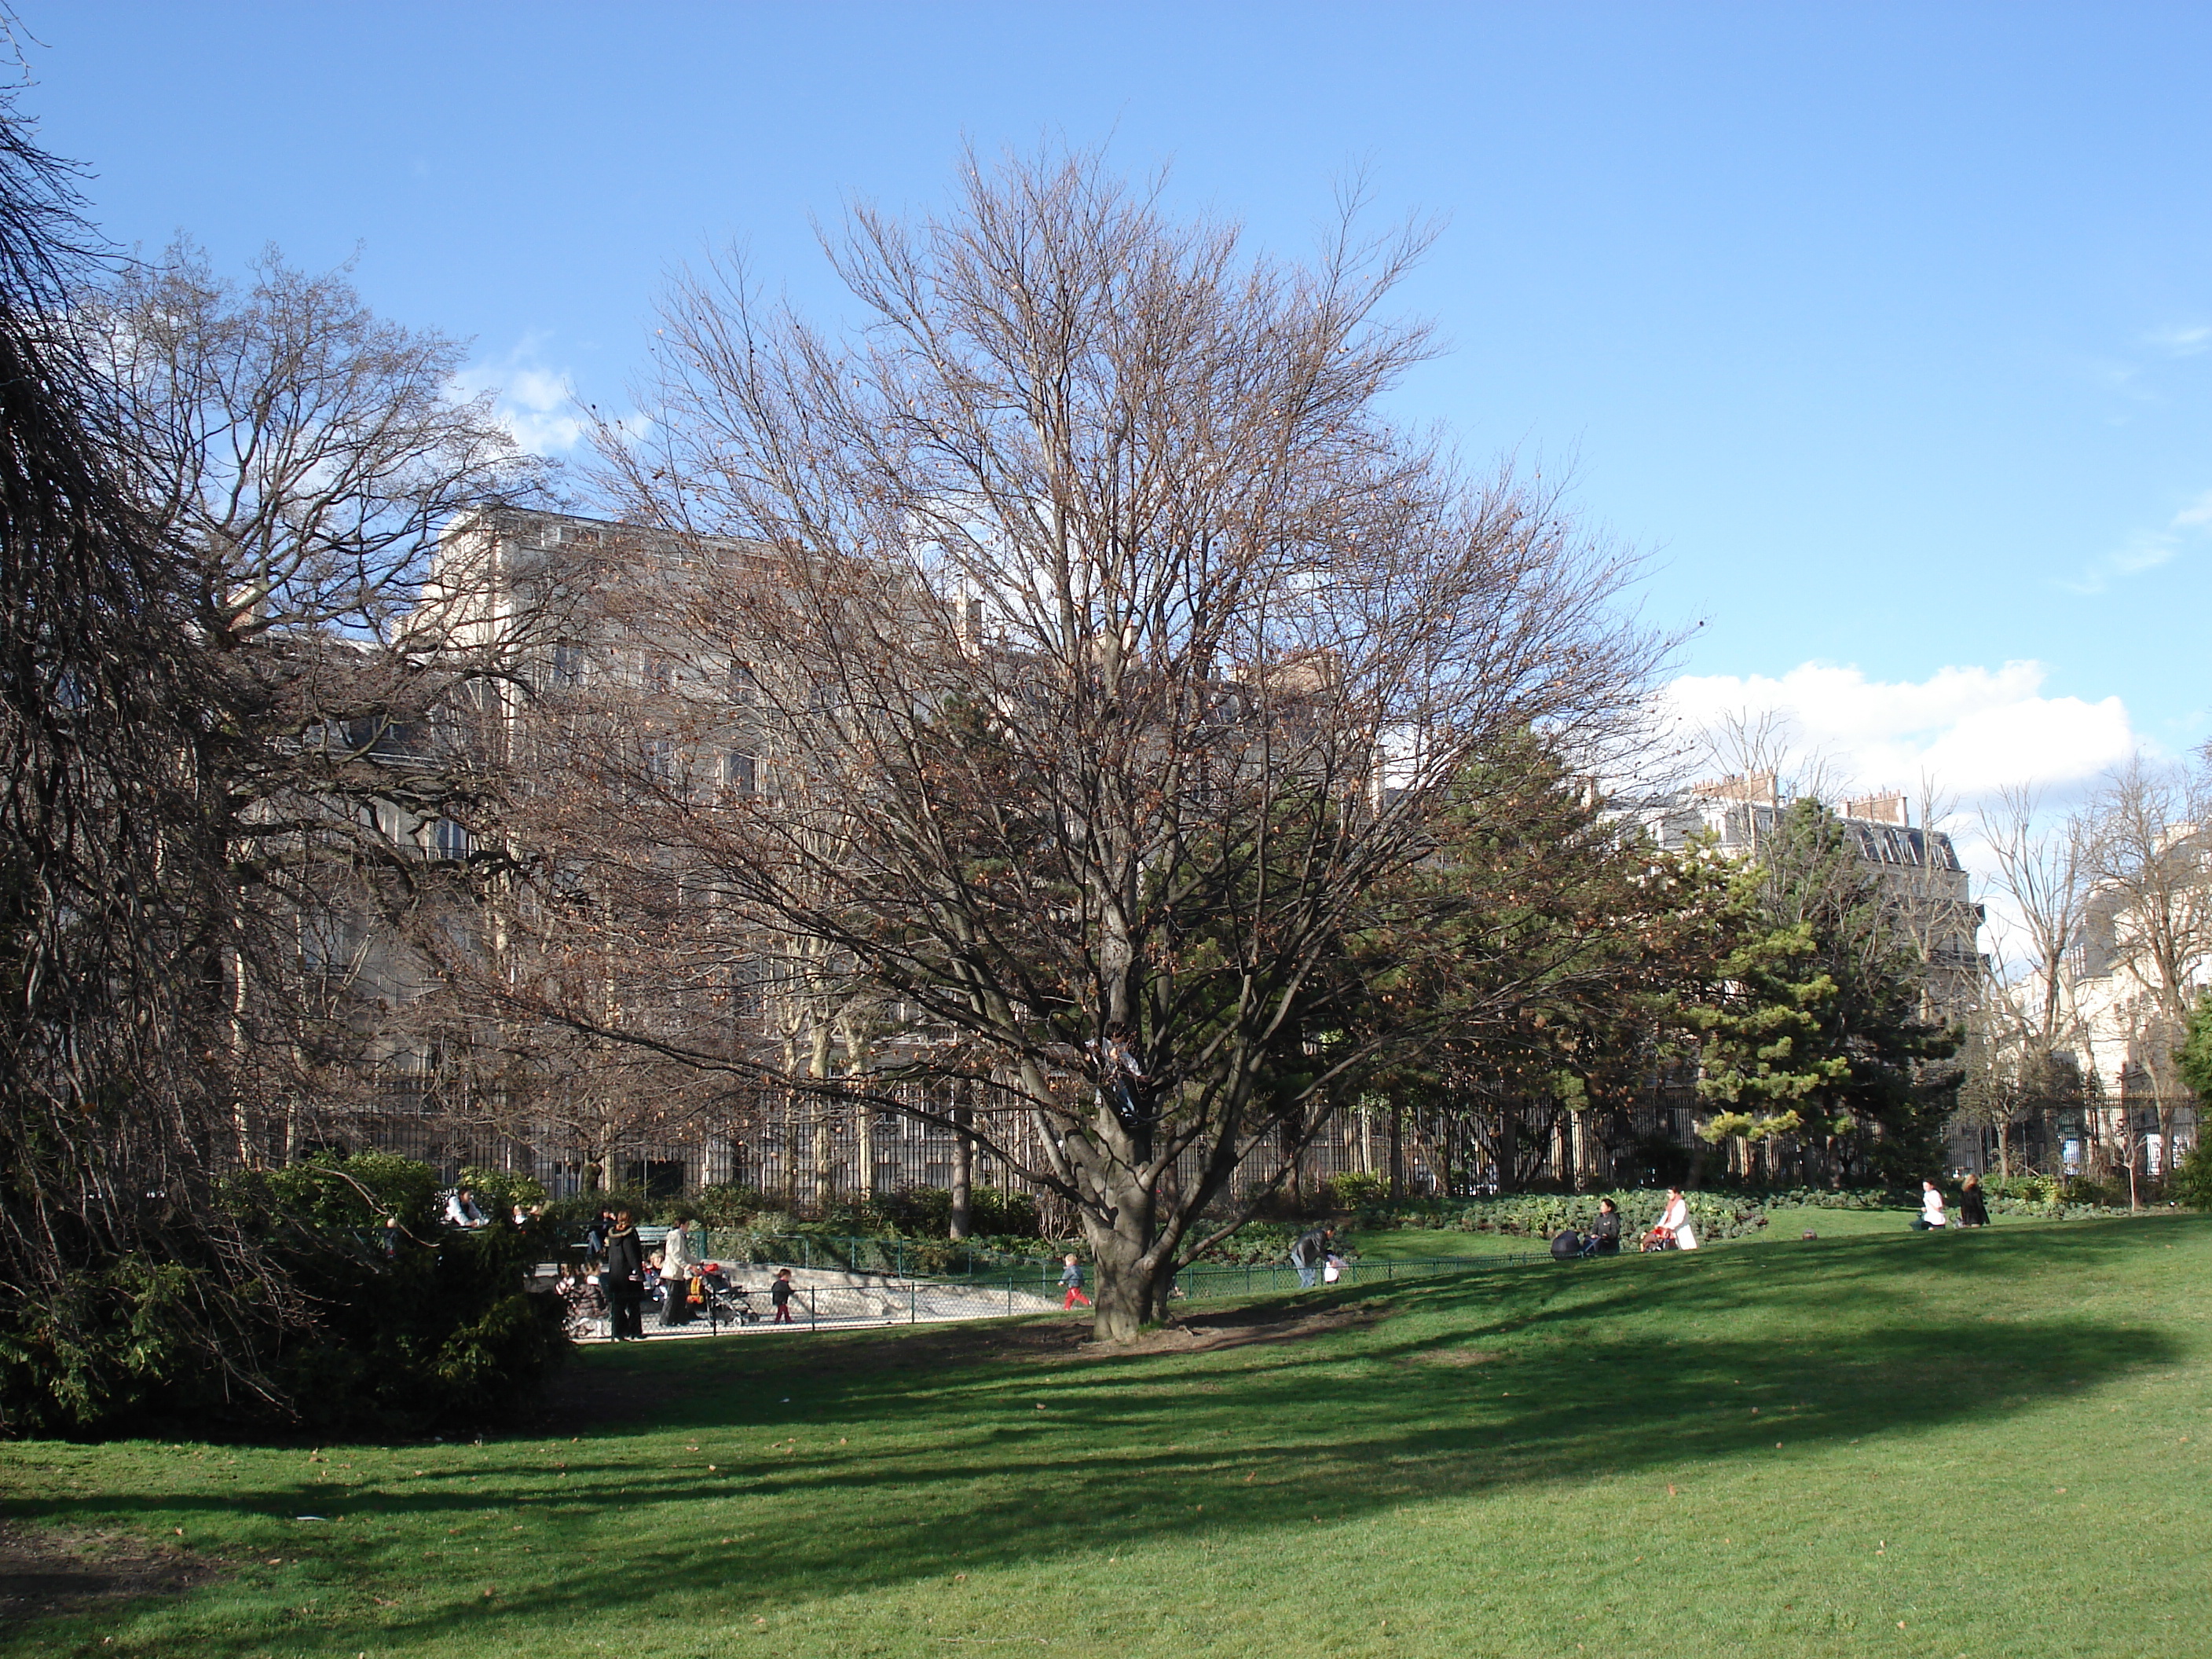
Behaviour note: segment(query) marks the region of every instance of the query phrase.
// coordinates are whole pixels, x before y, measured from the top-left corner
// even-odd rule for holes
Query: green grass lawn
[[[1055,1322],[600,1347],[574,1368],[580,1421],[482,1444],[257,1449],[168,1443],[0,1447],[1,1513],[15,1526],[185,1545],[228,1564],[224,1580],[181,1597],[105,1607],[0,1638],[20,1654],[593,1656],[946,1654],[980,1650],[1108,1655],[1917,1656],[1984,1659],[2194,1654],[2212,1648],[2205,1447],[2212,1425],[2212,1218],[2029,1224],[1934,1239],[1902,1233],[1565,1266],[1473,1267],[1466,1274],[1200,1312],[1220,1347],[1133,1355],[1073,1352]]]

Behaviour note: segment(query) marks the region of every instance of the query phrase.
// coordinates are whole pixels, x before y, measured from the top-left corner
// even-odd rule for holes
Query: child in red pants
[[[771,1301],[774,1310],[772,1323],[793,1322],[790,1307],[793,1289],[790,1269],[785,1268],[780,1270],[771,1286]]]
[[[1092,1305],[1090,1298],[1083,1291],[1084,1272],[1077,1256],[1072,1254],[1066,1255],[1064,1269],[1060,1280],[1066,1292],[1063,1301],[1063,1310],[1070,1310],[1079,1304],[1087,1307]]]

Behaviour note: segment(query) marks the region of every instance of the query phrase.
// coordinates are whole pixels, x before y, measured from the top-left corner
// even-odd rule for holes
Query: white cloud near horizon
[[[1682,676],[1662,694],[1670,712],[1683,726],[1711,732],[1732,717],[1773,715],[1794,755],[1821,757],[1848,787],[1917,792],[1924,778],[1941,793],[1970,805],[2010,784],[2061,790],[2086,782],[2124,760],[2140,746],[2127,711],[2118,696],[2094,702],[2042,695],[2049,671],[2041,662],[2008,661],[2001,667],[1948,666],[1917,683],[1872,681],[1857,667],[1808,661],[1780,676]]]

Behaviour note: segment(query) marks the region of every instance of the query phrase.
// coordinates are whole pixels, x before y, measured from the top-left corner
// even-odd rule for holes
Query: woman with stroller
[[[1644,1248],[1647,1250],[1673,1248],[1692,1252],[1699,1247],[1691,1220],[1686,1198],[1680,1188],[1669,1188],[1667,1205],[1659,1220],[1644,1239]]]

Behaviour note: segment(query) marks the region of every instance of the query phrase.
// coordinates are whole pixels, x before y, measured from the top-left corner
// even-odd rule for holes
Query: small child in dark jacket
[[[774,1310],[773,1323],[793,1322],[790,1304],[794,1291],[790,1269],[785,1268],[779,1271],[771,1286],[770,1297]]]

